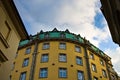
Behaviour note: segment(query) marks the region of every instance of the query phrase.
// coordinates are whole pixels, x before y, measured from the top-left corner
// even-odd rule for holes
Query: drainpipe
[[[39,40],[38,35],[40,34],[37,34],[37,39],[36,37],[35,44],[34,51],[32,55],[32,61],[30,73],[29,80],[34,80],[34,74],[36,63],[36,59],[38,51],[38,38]]]
[[[84,38],[84,42],[85,44],[84,48],[84,52],[86,63],[87,68],[86,66],[86,68],[88,79],[88,80],[92,80],[91,72],[90,67],[89,58],[87,50],[87,47],[89,42]]]

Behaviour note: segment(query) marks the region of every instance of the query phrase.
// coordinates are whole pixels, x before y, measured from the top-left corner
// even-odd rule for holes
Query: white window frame
[[[62,42],[60,42],[59,47],[61,49],[66,49],[66,43]]]
[[[47,78],[48,76],[48,69],[46,68],[40,68],[40,72],[39,77],[42,78]]]
[[[48,62],[49,57],[48,54],[42,54],[41,58],[41,62]]]
[[[66,62],[67,61],[67,57],[66,54],[62,53],[60,53],[59,56],[59,61],[62,62]]]
[[[83,71],[79,71],[79,69],[77,72],[77,76],[78,80],[84,80],[84,75]]]
[[[67,78],[67,68],[59,68],[59,78]]]

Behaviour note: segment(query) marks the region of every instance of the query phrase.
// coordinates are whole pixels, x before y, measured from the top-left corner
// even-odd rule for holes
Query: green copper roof
[[[67,31],[58,31],[56,28],[51,31],[43,32],[41,29],[40,33],[36,34],[37,35],[30,36],[30,39],[35,40],[37,37],[39,40],[50,39],[55,39],[53,38],[60,39],[68,39],[72,41],[76,41],[80,43],[86,43],[83,41],[87,40],[83,38],[79,35],[75,35],[77,34],[70,33],[68,29],[65,30]],[[90,48],[101,55],[104,55],[104,53],[92,44],[90,42],[89,44]],[[19,44],[19,46],[23,46],[29,43],[31,41],[29,40],[24,40],[23,42],[22,40]],[[63,35],[63,36],[62,37],[62,35]]]
[[[28,40],[23,40],[25,41],[21,41],[19,44],[19,46],[22,46],[28,43],[30,41]]]

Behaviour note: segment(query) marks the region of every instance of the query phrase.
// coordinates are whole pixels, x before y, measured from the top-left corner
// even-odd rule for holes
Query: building
[[[87,40],[79,35],[73,34],[75,33],[70,33],[69,30],[62,31],[58,31],[56,28],[51,31],[43,32],[42,30],[38,33],[36,35],[30,36],[30,40],[25,40],[20,42],[17,54],[16,53],[16,57],[13,63],[13,69],[11,73],[11,80],[117,80],[118,77],[116,72],[114,71],[113,66],[111,62],[111,58],[102,51],[96,47]]]
[[[114,42],[120,45],[120,0],[100,0],[102,5],[101,9],[103,14],[105,17],[107,21],[109,27],[110,33],[111,31],[112,38]]]
[[[22,22],[18,13],[14,4],[12,0],[0,0],[0,80],[9,80],[10,73],[12,66],[12,65],[15,55],[16,54],[19,43],[19,42],[21,39],[25,39],[28,38],[28,35]]]

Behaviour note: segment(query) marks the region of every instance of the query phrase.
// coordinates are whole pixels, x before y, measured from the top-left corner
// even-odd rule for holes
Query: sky
[[[112,60],[113,66],[116,72],[120,75],[120,47],[112,41],[111,35],[106,21],[100,9],[101,5],[100,1],[98,0],[59,0],[14,0],[15,4],[17,8],[28,33],[33,35],[42,30],[45,31],[50,31],[56,28],[59,30],[64,31],[67,29],[69,29],[69,31],[76,34],[80,34],[81,36],[86,38],[88,40],[93,44],[103,51],[112,58]]]

